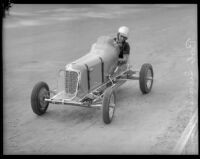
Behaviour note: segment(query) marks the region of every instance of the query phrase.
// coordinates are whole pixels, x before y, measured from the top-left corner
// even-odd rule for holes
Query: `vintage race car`
[[[41,115],[45,113],[48,107],[49,103],[58,104],[64,104],[68,105],[81,106],[91,108],[95,107],[98,108],[102,108],[103,119],[104,123],[109,124],[112,120],[114,112],[116,105],[116,89],[128,80],[139,80],[140,89],[143,94],[150,93],[153,83],[153,69],[151,64],[146,63],[142,65],[140,71],[135,71],[131,70],[132,66],[126,63],[124,64],[118,64],[118,58],[120,50],[118,44],[111,37],[103,36],[98,38],[97,42],[93,44],[89,53],[82,57],[66,65],[64,70],[59,70],[60,79],[58,85],[59,88],[52,90],[50,90],[48,85],[42,81],[38,82],[34,87],[32,91],[31,98],[31,104],[33,112],[37,114],[37,115]]]

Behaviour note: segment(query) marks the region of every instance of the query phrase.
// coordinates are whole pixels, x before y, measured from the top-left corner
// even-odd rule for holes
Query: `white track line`
[[[197,116],[197,110],[196,110],[189,122],[187,126],[181,136],[172,152],[172,154],[181,154],[183,151],[192,133],[194,129],[197,124],[198,119]]]

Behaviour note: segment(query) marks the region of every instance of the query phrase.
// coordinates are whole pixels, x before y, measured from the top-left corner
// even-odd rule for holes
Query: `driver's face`
[[[119,41],[122,42],[126,40],[126,38],[120,34],[119,35]]]

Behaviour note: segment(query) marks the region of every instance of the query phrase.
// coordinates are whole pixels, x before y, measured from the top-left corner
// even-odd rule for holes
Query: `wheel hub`
[[[114,113],[115,106],[114,95],[112,94],[110,99],[109,108],[109,118],[111,119]]]
[[[48,97],[48,91],[44,88],[42,88],[39,93],[38,95],[40,104],[42,109],[45,109],[48,103],[49,102],[44,101],[46,100],[44,99]]]
[[[151,87],[153,78],[152,75],[152,71],[149,69],[147,72],[146,81],[147,79],[146,84],[147,88],[149,89]]]

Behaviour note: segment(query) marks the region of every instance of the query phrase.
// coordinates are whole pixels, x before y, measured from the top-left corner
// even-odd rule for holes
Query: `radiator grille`
[[[66,93],[71,94],[75,94],[77,90],[77,88],[78,84],[77,86],[78,80],[78,73],[75,71],[66,71],[65,80],[65,89]]]

